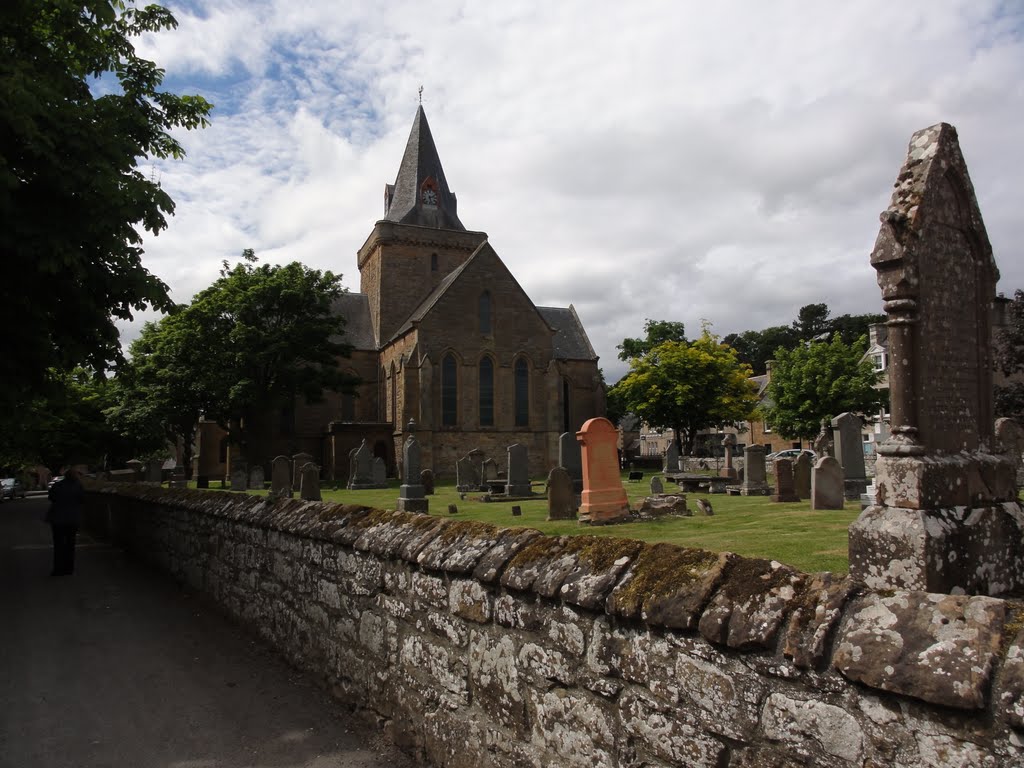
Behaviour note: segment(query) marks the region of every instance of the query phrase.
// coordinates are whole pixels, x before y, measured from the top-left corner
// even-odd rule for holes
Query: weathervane
[[[422,105],[422,99],[423,87],[424,86],[420,85],[418,90],[419,100],[419,104]]]

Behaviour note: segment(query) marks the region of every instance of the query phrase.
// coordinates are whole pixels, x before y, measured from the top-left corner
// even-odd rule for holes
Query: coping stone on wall
[[[863,585],[845,576],[837,576],[829,572],[811,574],[809,584],[800,602],[791,615],[786,631],[783,652],[799,669],[811,669],[819,667],[824,660],[828,640],[839,621],[848,602],[863,590]]]

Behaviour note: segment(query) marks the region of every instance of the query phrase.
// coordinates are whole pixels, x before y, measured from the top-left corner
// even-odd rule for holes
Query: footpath
[[[354,718],[317,686],[190,591],[105,544],[79,535],[74,576],[51,577],[52,552],[49,528],[42,522],[47,503],[44,496],[0,503],[0,768],[410,768],[414,764],[361,719]]]

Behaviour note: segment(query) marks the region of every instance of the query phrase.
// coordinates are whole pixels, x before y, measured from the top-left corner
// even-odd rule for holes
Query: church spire
[[[385,186],[385,221],[442,229],[466,231],[458,217],[456,196],[449,190],[423,107],[419,104],[395,184]]]

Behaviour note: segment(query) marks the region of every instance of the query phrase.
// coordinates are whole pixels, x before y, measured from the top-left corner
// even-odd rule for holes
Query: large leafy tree
[[[1024,291],[1018,289],[1007,309],[1007,325],[996,334],[995,361],[997,369],[1008,379],[996,387],[995,407],[997,416],[1011,417],[1024,423],[1024,358]]]
[[[173,213],[174,202],[138,164],[152,158],[181,158],[184,153],[172,129],[204,127],[211,107],[202,97],[173,94],[160,89],[164,73],[157,65],[136,55],[132,40],[141,34],[170,29],[177,25],[169,11],[154,4],[141,9],[120,0],[7,0],[0,4],[0,258],[5,268],[0,326],[19,331],[9,334],[0,359],[0,379],[4,380],[0,408],[24,400],[50,376],[81,364],[100,371],[122,356],[115,322],[148,305],[164,309],[170,307],[166,285],[142,265],[141,231],[159,232],[167,226],[166,215]]]
[[[862,360],[866,347],[866,338],[862,337],[852,345],[846,344],[837,332],[830,341],[812,342],[791,350],[777,349],[768,386],[768,401],[760,408],[766,420],[777,431],[787,438],[811,439],[819,432],[821,419],[830,419],[843,412],[872,413],[886,401],[886,392],[877,388],[881,375],[868,360]]]
[[[645,336],[641,338],[625,338],[619,346],[619,360],[628,361],[646,355],[655,347],[667,341],[686,342],[685,329],[683,322],[671,321],[663,321],[647,319],[644,328]]]
[[[349,355],[352,347],[341,340],[346,321],[331,308],[342,291],[340,275],[308,268],[297,262],[284,265],[257,265],[254,253],[246,249],[243,261],[231,266],[225,262],[219,279],[194,297],[193,303],[172,320],[166,319],[173,331],[176,370],[170,380],[191,376],[196,384],[182,403],[183,423],[198,411],[232,431],[232,440],[246,444],[249,427],[264,427],[275,413],[291,408],[299,396],[308,402],[322,401],[325,391],[354,393],[358,381],[339,368],[340,359]],[[267,457],[249,455],[249,461],[259,461]]]
[[[629,372],[614,387],[614,395],[628,409],[651,427],[675,430],[677,444],[683,453],[691,453],[696,432],[709,427],[730,424],[749,419],[756,403],[756,390],[750,380],[750,367],[740,362],[735,351],[705,329],[700,338],[691,342],[671,340],[655,345],[644,354],[631,360]]]

